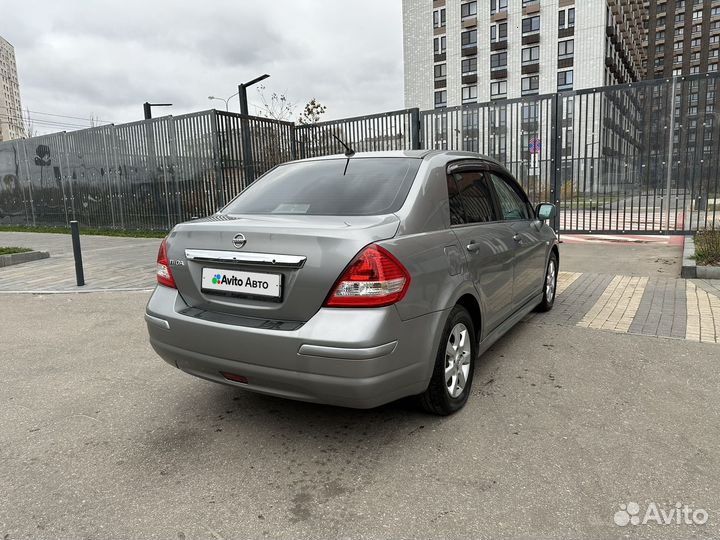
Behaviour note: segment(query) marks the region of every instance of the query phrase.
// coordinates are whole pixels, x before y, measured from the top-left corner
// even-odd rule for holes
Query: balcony
[[[508,42],[506,38],[505,40],[501,40],[493,42],[491,42],[491,51],[504,50],[508,48]]]

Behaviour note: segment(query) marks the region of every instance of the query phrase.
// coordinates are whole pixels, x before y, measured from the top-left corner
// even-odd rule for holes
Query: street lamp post
[[[144,115],[144,119],[148,120],[152,118],[152,114],[151,107],[165,107],[172,106],[172,104],[166,103],[153,103],[145,102],[143,105]]]
[[[251,183],[255,180],[255,174],[252,155],[252,147],[250,137],[249,123],[247,118],[241,118],[242,132],[242,142],[243,158],[245,165],[247,185]],[[240,113],[245,116],[249,116],[247,96],[247,88],[269,77],[269,74],[264,74],[238,86],[238,93],[240,105]]]
[[[247,115],[249,114],[248,110],[247,91],[246,93],[247,88],[263,80],[267,79],[271,75],[267,74],[264,74],[248,82],[238,85],[238,93],[235,95],[239,95],[240,109],[241,114]]]
[[[212,96],[208,96],[209,101],[210,100],[216,100],[223,101],[225,104],[226,108],[226,112],[229,112],[229,100],[238,95],[238,93],[236,93],[226,98],[224,98]]]

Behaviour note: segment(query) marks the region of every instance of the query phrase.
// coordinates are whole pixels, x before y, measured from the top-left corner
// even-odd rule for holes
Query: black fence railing
[[[424,111],[410,109],[301,126],[269,119],[212,110],[193,114],[53,134],[0,143],[0,224],[64,226],[74,219],[89,227],[128,229],[168,229],[176,223],[213,213],[271,167],[285,161],[344,152],[337,136],[359,152],[424,148],[462,150],[488,155],[505,164],[525,188],[534,202],[553,201],[559,209],[556,225],[561,232],[672,234],[720,227],[720,75],[710,74],[522,98]]]

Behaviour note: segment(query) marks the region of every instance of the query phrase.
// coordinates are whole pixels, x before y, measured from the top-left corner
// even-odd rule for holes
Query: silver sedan
[[[476,358],[531,310],[549,311],[555,298],[559,256],[557,237],[547,222],[554,215],[555,206],[543,203],[534,208],[513,176],[496,161],[466,152],[410,151],[341,155],[291,162],[274,167],[215,215],[177,225],[161,244],[157,261],[157,286],[147,306],[145,317],[153,349],[170,364],[200,378],[286,398],[366,409],[407,396],[416,396],[425,410],[444,415],[459,410],[469,398]]]

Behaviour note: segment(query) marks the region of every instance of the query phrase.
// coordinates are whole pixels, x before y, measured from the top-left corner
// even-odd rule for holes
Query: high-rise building
[[[0,141],[4,141],[24,137],[25,133],[20,97],[14,47],[0,36]]]
[[[720,59],[720,0],[645,0],[648,17],[646,49],[647,53],[647,63],[646,70],[648,78],[664,78],[710,72],[717,72]]]
[[[645,51],[643,44],[645,10],[641,0],[403,0],[405,91],[405,106],[426,109],[580,89],[641,80]]]

